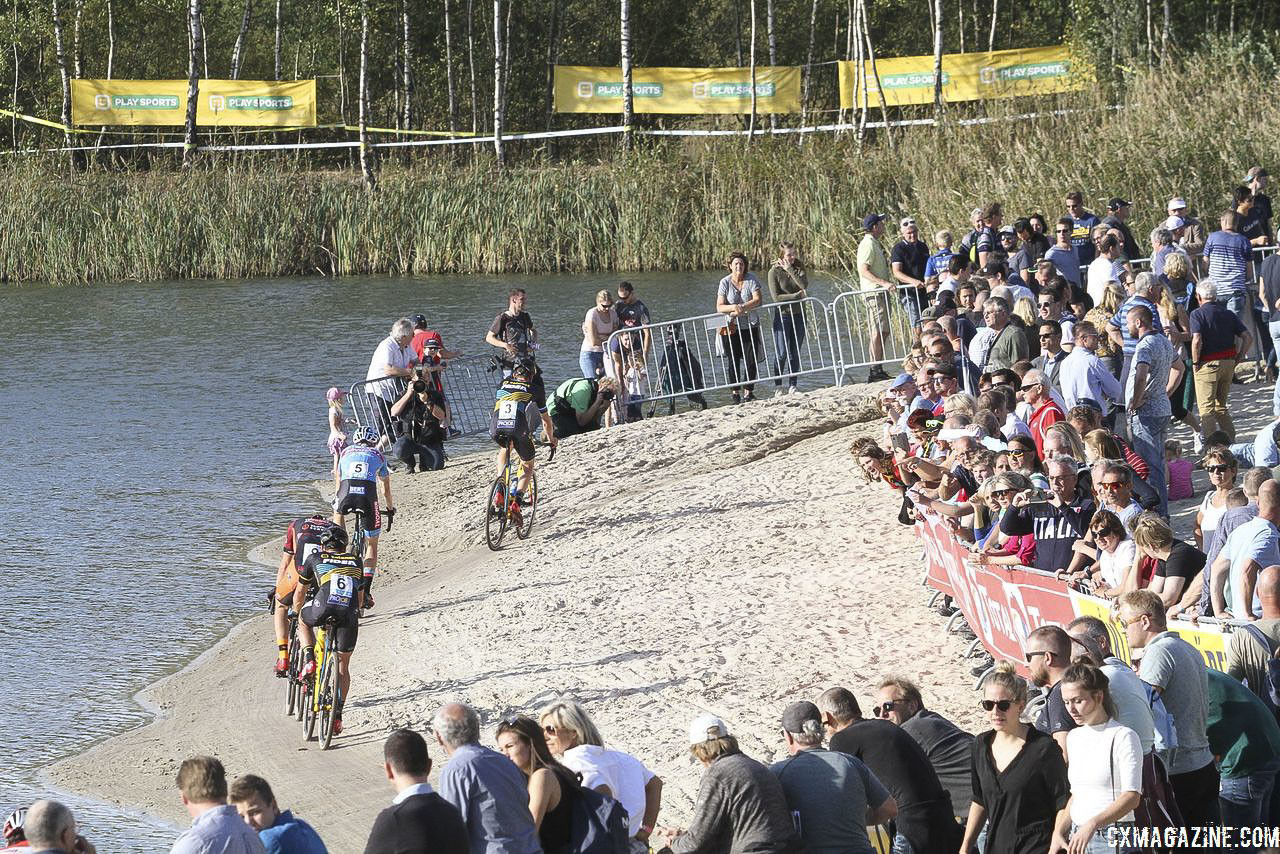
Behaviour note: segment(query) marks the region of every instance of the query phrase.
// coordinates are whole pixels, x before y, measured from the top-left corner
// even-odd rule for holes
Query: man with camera
[[[419,471],[433,471],[442,469],[444,465],[444,449],[443,444],[448,414],[443,396],[433,382],[415,378],[406,388],[391,410],[391,415],[400,421],[399,437],[391,449],[392,455],[406,464],[408,473]]]
[[[600,379],[574,378],[567,380],[557,387],[549,404],[548,411],[556,439],[561,439],[574,435],[593,431],[599,428],[601,417],[616,398],[618,389],[617,380],[605,377]]]

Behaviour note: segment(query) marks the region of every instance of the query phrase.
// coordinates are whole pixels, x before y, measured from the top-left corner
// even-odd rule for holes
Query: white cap
[[[730,734],[727,725],[717,716],[708,713],[699,716],[692,721],[689,728],[689,741],[692,746],[709,740],[726,736]]]
[[[1180,197],[1175,197],[1168,202],[1167,209],[1170,213],[1187,207],[1186,200]]]
[[[1171,231],[1185,227],[1186,223],[1184,219],[1176,215],[1172,215],[1163,223],[1163,227]]]

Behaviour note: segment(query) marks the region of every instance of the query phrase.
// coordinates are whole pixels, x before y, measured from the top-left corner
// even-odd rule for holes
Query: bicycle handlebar
[[[386,530],[389,532],[393,524],[394,517],[396,512],[395,508],[385,509],[380,510],[380,514],[386,517],[387,521]]]

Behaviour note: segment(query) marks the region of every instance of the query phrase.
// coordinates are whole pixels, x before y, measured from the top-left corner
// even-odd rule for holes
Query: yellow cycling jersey
[[[494,411],[499,411],[505,402],[512,402],[518,404],[528,403],[533,399],[531,383],[519,381],[509,377],[497,388]]]

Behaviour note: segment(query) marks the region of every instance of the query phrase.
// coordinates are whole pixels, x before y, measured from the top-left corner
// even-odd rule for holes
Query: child
[[[647,370],[643,354],[638,352],[632,354],[630,367],[625,371],[626,388],[628,396],[627,411],[627,421],[632,422],[642,420],[641,404],[648,396],[649,386]]]
[[[1170,501],[1182,500],[1194,497],[1194,489],[1192,483],[1192,462],[1182,458],[1182,447],[1180,442],[1176,440],[1168,440],[1165,444],[1165,457],[1167,469],[1168,496]]]
[[[954,254],[951,248],[953,240],[951,232],[944,229],[935,233],[934,238],[938,251],[927,259],[924,273],[926,278],[933,276],[944,278],[947,272],[949,259]]]
[[[343,408],[342,401],[348,393],[336,387],[332,387],[327,390],[329,429],[328,447],[333,459],[332,471],[336,490],[340,485],[338,474],[338,460],[347,443],[345,428],[346,417]]]

